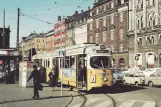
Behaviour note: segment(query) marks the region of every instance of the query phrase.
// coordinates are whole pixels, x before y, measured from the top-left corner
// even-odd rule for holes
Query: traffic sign
[[[59,57],[64,57],[65,56],[65,52],[63,51],[59,51]]]

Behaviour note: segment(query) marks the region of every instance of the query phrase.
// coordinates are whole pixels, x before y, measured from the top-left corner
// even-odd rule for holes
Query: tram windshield
[[[92,68],[101,69],[107,68],[111,68],[112,64],[111,66],[111,61],[108,56],[95,56],[91,57],[90,61],[90,65]]]

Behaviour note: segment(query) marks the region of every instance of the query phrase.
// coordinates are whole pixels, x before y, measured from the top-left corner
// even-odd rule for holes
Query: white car
[[[135,73],[126,73],[123,79],[123,84],[135,84],[137,86],[143,84],[144,84],[145,78],[145,76],[143,72],[137,72]]]
[[[145,69],[144,73],[146,77],[151,77],[154,72],[160,72],[161,70],[161,68],[148,68],[146,69]]]
[[[156,85],[160,85],[161,87],[161,71],[157,71],[159,72],[155,72],[150,76],[152,77],[145,77],[145,84],[149,86],[150,87],[152,87]]]
[[[125,73],[131,73],[140,72],[144,72],[139,69],[141,68],[135,67],[131,68],[130,68],[126,71],[122,71]]]

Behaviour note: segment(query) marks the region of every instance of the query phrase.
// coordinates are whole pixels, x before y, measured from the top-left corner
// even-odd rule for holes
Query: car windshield
[[[161,72],[161,69],[157,68],[159,69],[156,69],[156,72]]]
[[[111,62],[111,61],[108,56],[93,56],[92,58],[91,56],[90,63],[91,67],[94,68],[98,68],[96,69],[100,68],[99,69],[107,68],[111,68],[112,67]]]
[[[152,69],[146,69],[145,72],[152,72],[154,70]]]
[[[144,74],[142,73],[135,73],[135,77],[144,77]]]
[[[121,69],[115,69],[114,68],[113,73],[122,73]]]

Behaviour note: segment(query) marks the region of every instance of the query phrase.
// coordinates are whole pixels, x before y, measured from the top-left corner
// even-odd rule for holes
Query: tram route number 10
[[[96,75],[91,75],[91,83],[95,83],[96,81]]]

